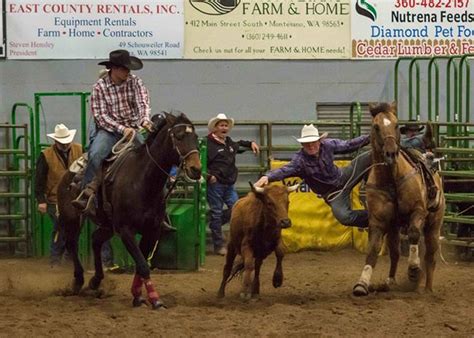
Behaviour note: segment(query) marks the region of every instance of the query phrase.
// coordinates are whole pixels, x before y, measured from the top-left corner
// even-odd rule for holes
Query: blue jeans
[[[97,128],[95,123],[93,121],[90,125],[89,145],[88,156],[88,161],[84,176],[82,183],[82,188],[92,181],[94,177],[100,168],[104,159],[109,155],[115,143],[121,139],[122,135],[118,133],[112,133],[105,130]]]
[[[57,205],[48,203],[47,206],[47,212],[53,224],[53,228],[51,236],[50,253],[50,260],[52,264],[59,264],[65,251],[66,238],[65,237],[64,231],[59,231],[58,226],[59,228],[57,213]]]
[[[88,162],[82,183],[82,189],[89,183],[91,182],[101,166],[106,157],[110,154],[113,147],[123,136],[123,135],[117,132],[110,132],[97,127],[94,121],[92,120],[89,126],[90,129],[89,134],[89,139]],[[143,136],[137,132],[134,141],[137,145],[143,143]]]
[[[233,185],[227,185],[216,182],[216,183],[207,185],[207,198],[210,209],[210,217],[209,226],[215,250],[224,246],[224,238],[222,232],[222,225],[225,224],[223,216],[223,210],[224,202],[230,210],[238,199],[238,196]]]
[[[368,210],[352,210],[350,196],[355,185],[361,181],[364,176],[367,177],[368,171],[364,173],[364,172],[372,163],[371,152],[366,152],[359,155],[356,159],[352,160],[350,164],[342,169],[342,175],[338,187],[336,187],[335,191],[343,188],[347,184],[341,193],[336,193],[325,196],[325,201],[329,204],[336,219],[342,224],[348,226],[356,226],[362,228],[368,227]]]

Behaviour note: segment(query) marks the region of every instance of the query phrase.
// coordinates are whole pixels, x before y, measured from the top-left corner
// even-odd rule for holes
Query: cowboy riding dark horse
[[[195,180],[201,179],[201,165],[198,148],[198,139],[193,125],[183,113],[177,116],[165,113],[162,119],[154,124],[152,133],[147,137],[144,144],[138,146],[126,153],[115,173],[112,180],[104,180],[97,195],[98,203],[96,215],[90,219],[98,225],[92,236],[92,244],[94,255],[95,273],[89,282],[89,288],[97,291],[104,276],[101,259],[101,245],[113,236],[114,232],[119,236],[135,263],[136,270],[131,289],[133,297],[133,306],[139,306],[146,301],[142,296],[142,288],[145,287],[148,301],[154,310],[163,306],[158,293],[155,289],[150,277],[150,269],[146,260],[153,252],[161,233],[161,225],[165,216],[165,200],[163,191],[173,165],[179,166],[188,178]],[[82,223],[82,215],[70,203],[76,196],[69,187],[75,173],[67,172],[63,178],[58,189],[60,223],[66,236],[66,246],[71,254],[74,265],[73,293],[79,293],[84,283],[83,269],[78,256],[78,241]],[[136,233],[142,235],[138,245],[135,240]]]

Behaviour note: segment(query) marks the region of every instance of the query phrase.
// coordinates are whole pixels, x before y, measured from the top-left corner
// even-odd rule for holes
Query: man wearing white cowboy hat
[[[154,128],[150,118],[150,108],[149,93],[142,80],[135,75],[130,74],[130,70],[140,70],[143,66],[142,61],[136,57],[132,56],[125,50],[116,50],[109,53],[109,60],[98,63],[108,69],[107,74],[101,76],[94,86],[91,95],[91,111],[94,119],[90,129],[90,144],[88,154],[88,163],[82,183],[83,192],[72,202],[74,206],[90,214],[94,206],[93,199],[99,183],[92,180],[100,168],[104,159],[109,155],[114,144],[123,137],[129,138],[135,134],[137,142],[143,142],[142,138],[136,131],[142,127],[150,131]]]
[[[57,205],[57,188],[62,177],[72,163],[82,155],[82,145],[72,142],[76,133],[75,129],[69,129],[63,124],[57,124],[53,133],[47,134],[48,137],[54,140],[54,144],[43,150],[39,156],[36,163],[35,196],[38,204],[36,209],[42,214],[48,214],[53,223],[52,239],[51,244],[51,265],[60,264],[62,256],[65,251],[65,238],[62,232],[58,232]]]
[[[237,168],[235,164],[236,154],[244,152],[247,149],[251,149],[255,154],[259,154],[259,146],[253,141],[246,141],[242,140],[235,142],[228,136],[234,124],[234,120],[221,113],[209,120],[208,125],[209,134],[207,138],[208,150],[207,158],[208,178],[207,197],[210,210],[210,220],[209,225],[214,246],[214,253],[221,255],[226,255],[226,250],[224,244],[224,238],[222,232],[222,225],[228,222],[230,212],[224,213],[223,209],[225,203],[230,211],[238,198],[237,192],[234,187],[237,178],[238,172]]]
[[[302,145],[302,149],[296,153],[290,162],[283,167],[268,172],[256,182],[255,186],[260,187],[274,181],[278,181],[288,177],[301,177],[313,192],[322,197],[331,208],[336,219],[342,224],[347,226],[368,227],[368,215],[367,210],[352,210],[350,198],[352,189],[363,177],[371,162],[370,152],[366,152],[359,155],[346,167],[340,168],[334,164],[335,155],[355,151],[368,144],[371,140],[367,134],[350,140],[344,140],[327,138],[327,133],[319,134],[318,128],[311,124],[303,127],[301,131],[301,137],[296,140]]]

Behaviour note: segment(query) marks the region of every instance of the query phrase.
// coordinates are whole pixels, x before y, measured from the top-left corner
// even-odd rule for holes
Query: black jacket
[[[208,177],[211,175],[216,177],[217,181],[222,184],[226,184],[231,185],[235,183],[237,179],[238,171],[235,162],[236,154],[241,153],[250,148],[252,141],[245,141],[241,140],[237,142],[233,141],[230,137],[226,137],[225,144],[223,144],[215,140],[211,133],[208,136],[208,152],[207,157]],[[241,147],[248,148],[243,150]]]

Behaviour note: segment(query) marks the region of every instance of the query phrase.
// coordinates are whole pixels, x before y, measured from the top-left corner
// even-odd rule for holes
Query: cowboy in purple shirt
[[[290,162],[281,168],[270,171],[256,182],[255,186],[261,187],[271,182],[281,180],[288,177],[299,177],[303,179],[313,192],[322,197],[331,208],[336,219],[342,224],[347,226],[368,227],[368,210],[352,210],[350,198],[351,190],[363,177],[371,162],[370,152],[365,152],[356,157],[347,167],[339,168],[334,163],[334,155],[356,151],[370,142],[369,135],[362,136],[349,140],[331,139],[327,137],[327,133],[319,134],[318,129],[311,124],[302,127],[301,138],[296,140],[301,143],[303,148],[295,154]]]

